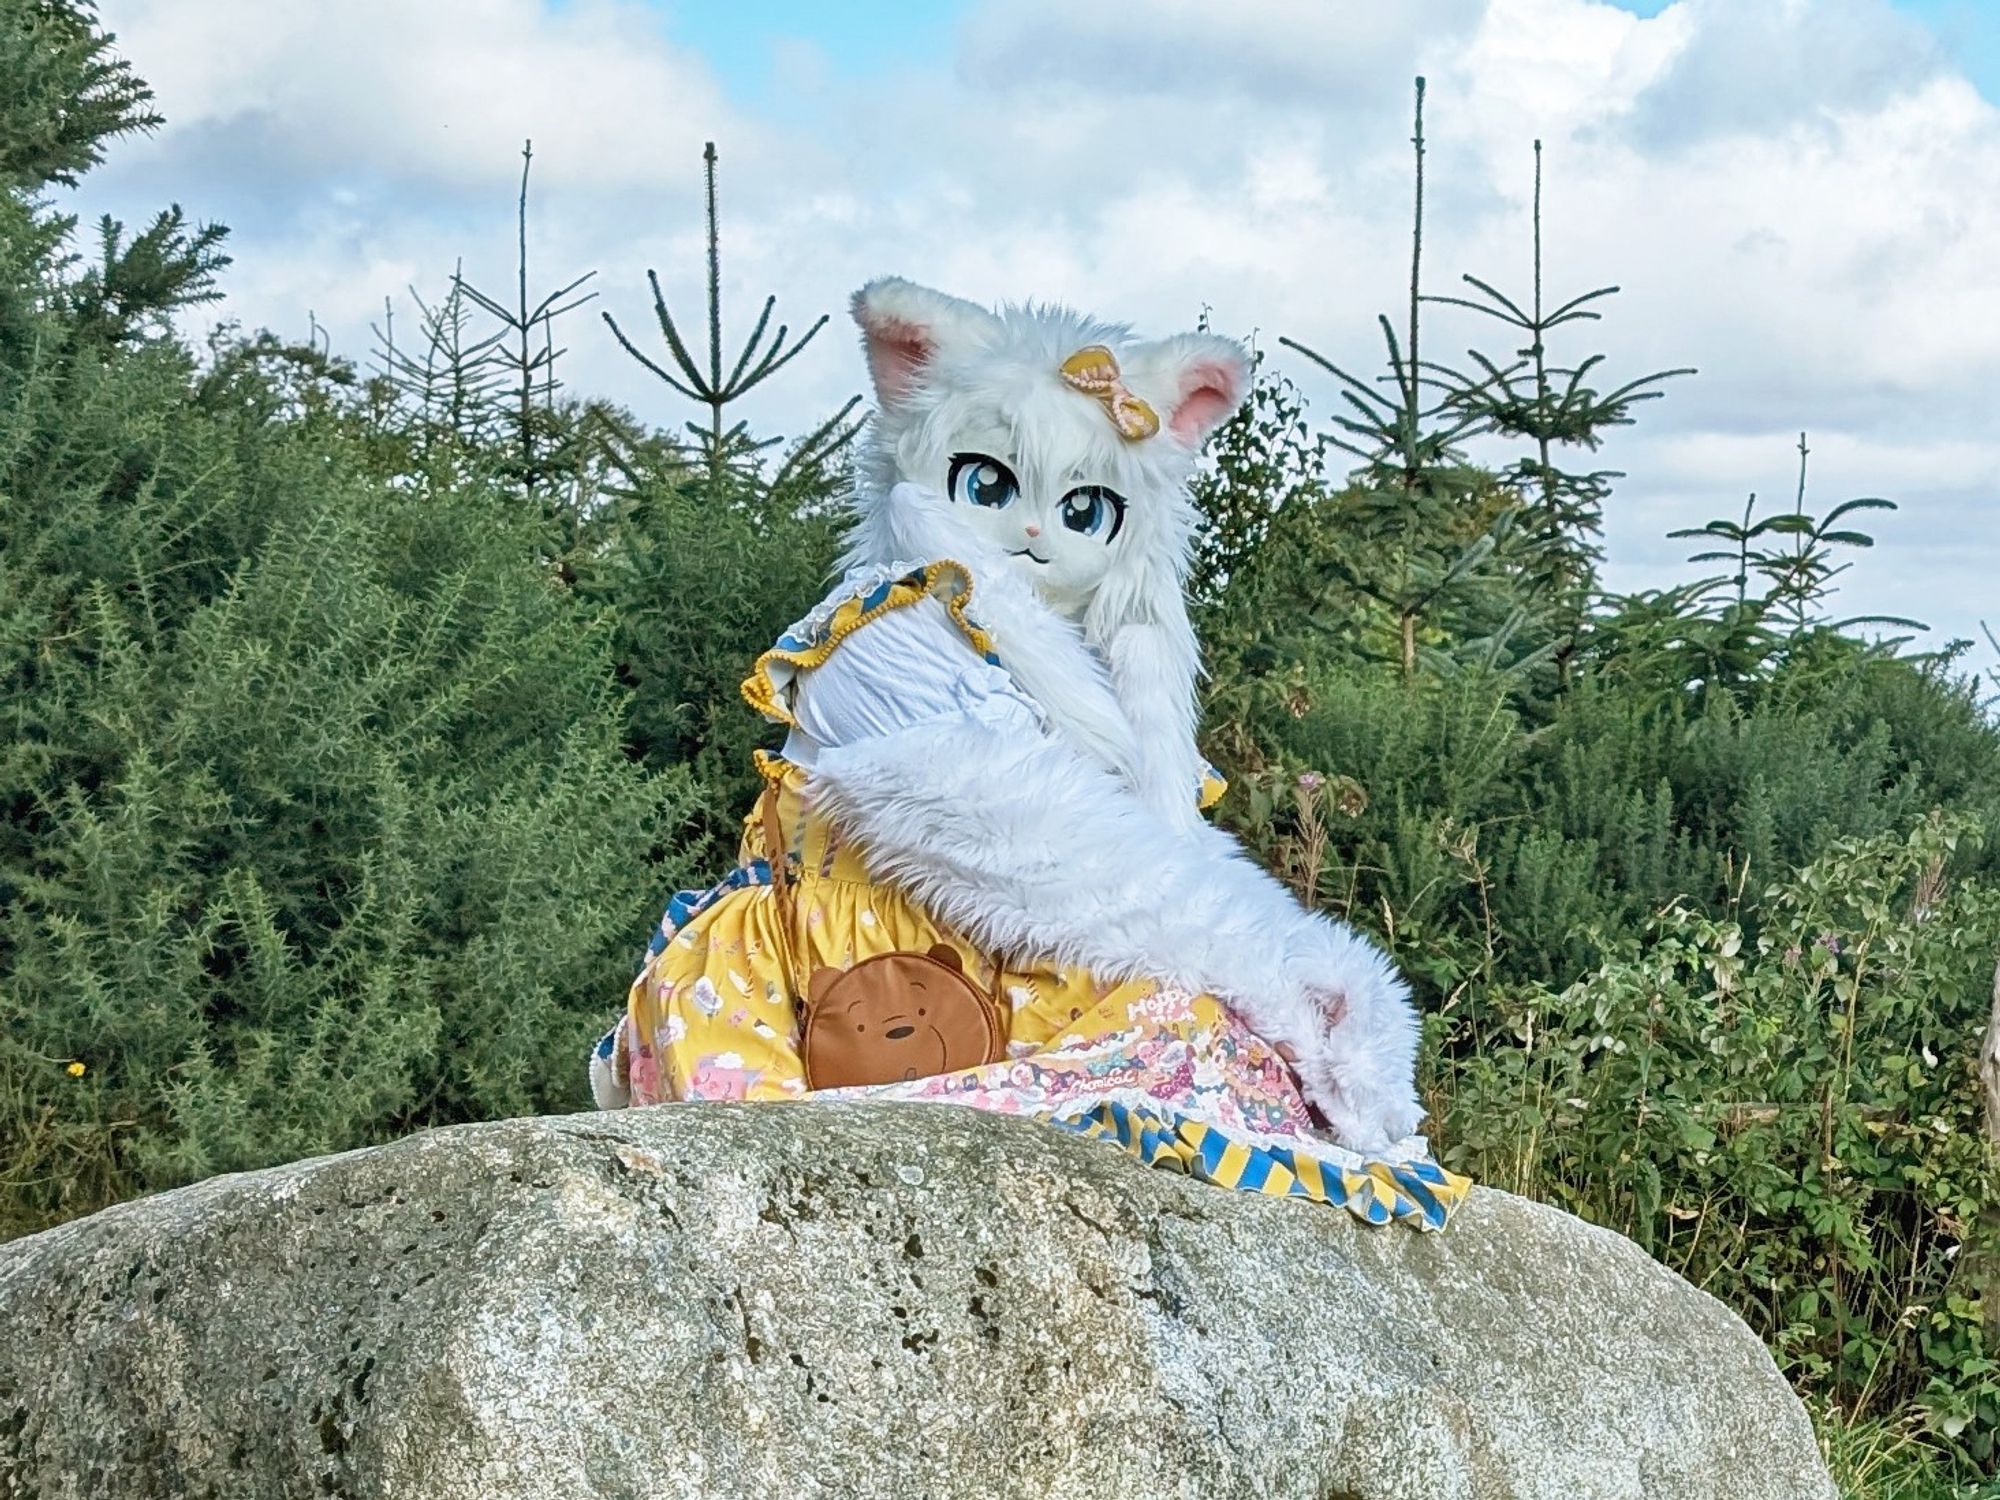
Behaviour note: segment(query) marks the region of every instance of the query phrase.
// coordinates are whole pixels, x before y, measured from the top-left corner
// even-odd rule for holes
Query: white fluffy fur
[[[1198,652],[1182,597],[1194,512],[1185,487],[1202,440],[1244,397],[1249,367],[1239,347],[1205,333],[1140,344],[1125,330],[1055,307],[1012,307],[996,313],[893,278],[871,284],[854,301],[879,399],[843,564],[849,569],[951,557],[967,563],[979,581],[973,608],[1015,681],[1047,713],[1054,735],[1021,736],[972,719],[947,720],[823,750],[814,766],[813,797],[869,849],[873,873],[901,884],[945,923],[1015,959],[1082,965],[1105,977],[1153,976],[1224,997],[1266,1040],[1292,1048],[1307,1096],[1350,1147],[1379,1152],[1412,1133],[1422,1115],[1413,1088],[1417,1026],[1406,988],[1381,953],[1343,925],[1309,912],[1193,812],[1199,760],[1193,739]],[[1105,485],[1127,498],[1125,524],[1108,546],[1069,536],[1032,564],[1014,556],[1016,533],[1076,484]],[[1129,387],[1160,413],[1162,431],[1136,443],[1120,438],[1096,403],[1060,382],[1061,360],[1090,343],[1112,348]],[[1022,480],[1018,516],[952,502],[945,493],[952,455],[970,450],[1001,457]]]
[[[1051,571],[1029,570],[1046,603],[1075,623],[1108,677],[1134,742],[1121,748],[1120,769],[1162,817],[1188,825],[1195,819],[1186,791],[1199,780],[1194,724],[1199,652],[1185,609],[1183,581],[1196,517],[1186,486],[1203,438],[1246,394],[1249,362],[1234,342],[1204,333],[1139,343],[1125,326],[1098,322],[1064,308],[1025,305],[994,312],[892,277],[869,284],[854,298],[879,402],[864,459],[845,567],[961,551],[983,541],[987,556],[1001,552],[984,517],[940,499],[939,508],[914,516],[905,501],[922,490],[943,496],[954,453],[995,452],[1014,467],[1034,501],[1046,502],[1079,482],[1103,485],[1128,499],[1125,524],[1110,546],[1077,546]],[[1064,358],[1093,343],[1111,348],[1132,391],[1152,405],[1168,426],[1153,438],[1133,443],[1121,438],[1095,402],[1062,384],[1057,371]],[[1038,651],[1017,651],[1017,675],[1040,672]],[[1061,719],[1064,708],[1023,675],[1023,685]]]
[[[1422,1114],[1412,1089],[1417,1031],[1406,990],[1381,953],[1340,923],[1306,912],[1226,835],[1207,826],[1173,829],[1133,795],[1124,783],[1055,739],[1006,733],[976,720],[955,719],[820,752],[813,791],[820,806],[868,849],[871,873],[899,884],[946,925],[1009,957],[1085,968],[1103,978],[1156,977],[1223,997],[1268,1042],[1291,1046],[1308,1096],[1348,1146],[1381,1152],[1413,1132]],[[1338,996],[1346,1014],[1329,1026],[1324,1005]]]
[[[847,573],[865,570],[878,559],[853,556],[857,535],[865,526],[881,560],[893,562],[897,570],[947,557],[967,565],[976,580],[972,614],[993,633],[1010,674],[1049,715],[1053,726],[1077,748],[1105,768],[1122,773],[1140,760],[1140,743],[1103,660],[1089,648],[1078,625],[1042,604],[1031,581],[982,538],[967,531],[943,496],[913,483],[895,485],[851,532]]]

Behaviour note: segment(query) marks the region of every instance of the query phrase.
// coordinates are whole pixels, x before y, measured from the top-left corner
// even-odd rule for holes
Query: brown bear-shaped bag
[[[927,953],[891,952],[862,961],[847,971],[823,968],[811,974],[802,1041],[805,1080],[811,1090],[893,1082],[937,1075],[1000,1060],[1006,1048],[998,1004],[967,979],[959,953],[948,945],[936,944]]]

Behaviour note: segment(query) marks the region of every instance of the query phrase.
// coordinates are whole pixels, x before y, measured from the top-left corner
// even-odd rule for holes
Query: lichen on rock
[[[162,1194],[0,1247],[0,1500],[324,1496],[377,1500],[809,1497],[1309,1497],[1313,1500],[1786,1500],[1833,1496],[1804,1412],[1755,1337],[1735,1316],[1614,1234],[1502,1192],[1478,1190],[1444,1234],[1369,1228],[1323,1206],[1236,1194],[1136,1165],[1119,1152],[1037,1125],[943,1106],[810,1102],[790,1105],[696,1105],[462,1127]]]

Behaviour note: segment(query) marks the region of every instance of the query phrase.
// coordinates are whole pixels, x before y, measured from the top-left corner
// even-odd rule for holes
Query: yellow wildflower
[[[70,1076],[79,1078],[83,1076],[87,1071],[85,1062],[74,1060],[68,1063],[66,1070]]]

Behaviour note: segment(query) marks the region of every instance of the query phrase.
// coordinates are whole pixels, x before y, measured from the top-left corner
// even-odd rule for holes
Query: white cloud
[[[531,134],[549,156],[561,159],[572,187],[613,190],[685,180],[690,174],[686,152],[662,151],[659,143],[720,134],[761,142],[761,131],[728,108],[705,66],[666,45],[648,8],[634,0],[578,0],[553,11],[534,0],[191,0],[116,0],[102,9],[123,50],[153,86],[169,123],[160,145],[168,150],[197,135],[211,152],[255,157],[297,179],[392,179],[405,188],[482,189],[507,181],[516,168],[507,149]]]
[[[1484,0],[1434,0],[1423,6],[1373,4],[1365,0],[1235,0],[1224,17],[1209,0],[1156,0],[1124,5],[1080,5],[1071,0],[1009,0],[978,7],[969,26],[957,73],[968,84],[1046,102],[1053,84],[1074,102],[1126,103],[1145,94],[1164,99],[1188,122],[1189,101],[1257,100],[1264,104],[1306,105],[1323,112],[1365,113],[1400,96],[1404,79],[1418,57],[1441,41],[1463,36],[1478,23]]]
[[[1944,48],[1926,27],[1871,0],[1679,0],[1682,41],[1669,66],[1637,99],[1631,126],[1648,140],[1672,144],[1724,135],[1775,131],[1833,112],[1876,110],[1944,69]]]
[[[2000,112],[1954,72],[1928,34],[1880,0],[1681,0],[1647,21],[1595,0],[1451,0],[1419,8],[1337,0],[1245,0],[1224,12],[1196,0],[978,0],[951,60],[933,73],[843,82],[804,44],[782,55],[784,119],[746,117],[637,0],[431,0],[419,7],[378,0],[106,0],[105,14],[174,122],[156,143],[124,149],[90,190],[133,212],[167,194],[239,225],[231,310],[297,332],[309,305],[357,353],[383,296],[412,278],[435,287],[461,252],[475,280],[498,285],[511,273],[512,193],[521,136],[537,140],[536,262],[553,276],[597,266],[607,302],[631,328],[650,327],[642,271],[654,265],[690,311],[700,289],[699,143],[721,141],[729,322],[740,332],[768,289],[795,327],[828,310],[836,323],[749,415],[793,433],[859,387],[862,372],[840,310],[854,285],[892,269],[979,299],[1061,298],[1164,332],[1211,308],[1218,328],[1297,336],[1347,364],[1377,363],[1376,311],[1397,309],[1408,277],[1408,77],[1430,77],[1428,278],[1442,292],[1468,269],[1515,290],[1526,286],[1532,138],[1546,140],[1549,286],[1565,295],[1615,280],[1626,290],[1568,349],[1605,348],[1614,379],[1680,363],[1702,367],[1600,457],[1631,474],[1612,510],[1613,581],[1660,581],[1683,549],[1662,533],[1739,507],[1744,493],[1788,494],[1797,431],[1812,431],[1817,499],[1886,492],[1903,504],[1847,585],[1850,607],[1929,614],[1950,634],[2000,612],[2000,434],[1991,427],[2000,335]],[[671,422],[682,414],[594,325],[578,320],[570,376]],[[1506,346],[1497,329],[1441,312],[1428,334],[1433,352]],[[1275,357],[1327,409],[1327,379],[1282,352]]]

